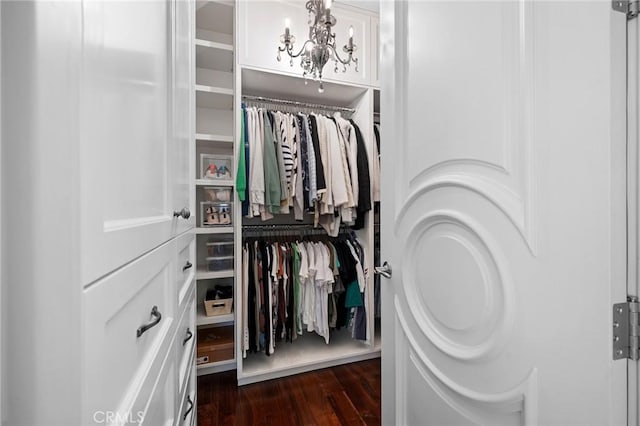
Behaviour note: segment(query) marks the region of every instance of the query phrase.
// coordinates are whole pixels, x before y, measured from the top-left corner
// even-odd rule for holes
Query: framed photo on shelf
[[[232,172],[233,164],[233,157],[228,155],[208,154],[202,153],[200,156],[200,179],[219,180],[229,180],[233,179]]]

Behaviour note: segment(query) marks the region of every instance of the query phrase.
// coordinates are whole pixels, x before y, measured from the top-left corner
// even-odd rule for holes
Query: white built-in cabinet
[[[4,223],[3,260],[4,299],[12,301],[3,306],[3,397],[3,424],[89,425],[94,424],[195,425],[195,267],[195,202],[193,186],[194,133],[193,52],[194,2],[169,0],[148,2],[2,2],[2,75],[4,88],[2,102],[3,182],[13,181],[10,191],[3,191],[3,219],[11,210],[12,224]]]

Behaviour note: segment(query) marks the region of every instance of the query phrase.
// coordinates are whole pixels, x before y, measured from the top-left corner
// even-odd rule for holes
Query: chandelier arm
[[[336,60],[342,64],[347,65],[353,60],[352,56],[352,52],[349,52],[348,56],[346,60],[343,60],[338,53],[337,48],[336,50],[334,46],[329,46],[332,51],[334,55],[335,60]]]
[[[304,43],[302,47],[298,53],[294,54],[293,51],[292,47],[284,46],[285,47],[282,46],[278,47],[279,51],[281,52],[285,52],[292,58],[296,58],[300,56],[304,52],[305,48],[309,41],[308,41]]]

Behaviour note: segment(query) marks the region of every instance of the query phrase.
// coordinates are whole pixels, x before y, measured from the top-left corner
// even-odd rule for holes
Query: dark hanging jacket
[[[371,186],[367,152],[362,134],[359,128],[352,119],[350,122],[355,129],[357,142],[357,158],[358,178],[359,196],[358,194],[357,217],[353,229],[363,229],[364,227],[366,213],[371,210],[372,206],[371,199]]]
[[[315,154],[315,160],[316,180],[317,190],[322,190],[326,189],[326,184],[324,176],[324,166],[323,166],[320,151],[319,139],[317,125],[317,121],[315,116],[309,114],[310,130]]]

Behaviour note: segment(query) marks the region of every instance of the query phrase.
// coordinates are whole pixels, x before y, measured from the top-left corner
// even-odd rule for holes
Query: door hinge
[[[628,297],[628,301],[624,303],[613,304],[613,359],[629,359],[636,360],[640,359],[640,304],[637,297]]]
[[[627,17],[627,19],[632,19],[638,16],[640,9],[640,0],[612,0],[612,6],[613,10],[624,13]]]

